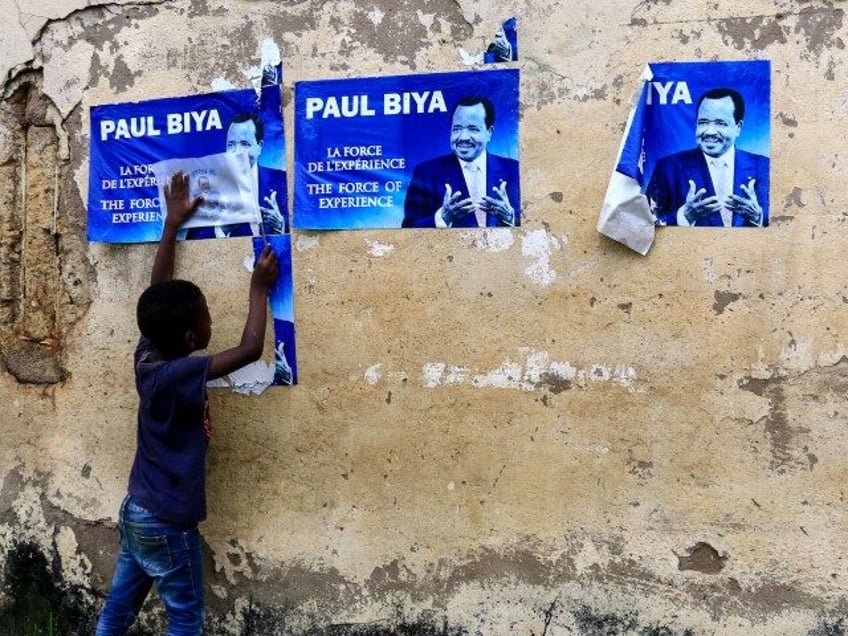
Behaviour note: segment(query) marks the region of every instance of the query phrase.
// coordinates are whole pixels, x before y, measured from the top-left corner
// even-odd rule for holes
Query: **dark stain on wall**
[[[572,612],[577,630],[576,633],[580,636],[615,636],[627,634],[632,634],[640,636],[694,636],[694,632],[691,628],[667,626],[656,623],[644,625],[640,623],[638,611],[629,611],[620,613],[606,612],[599,612],[585,605]]]
[[[832,622],[824,619],[817,627],[808,632],[807,636],[845,636],[846,632],[845,622],[845,618],[840,618]]]
[[[784,45],[794,36],[803,58],[819,62],[827,49],[834,49],[844,50],[844,42],[837,34],[844,22],[844,11],[831,6],[817,7],[806,6],[793,13],[788,12],[738,18],[734,17],[715,20],[716,27],[725,43],[741,51],[762,50],[771,45]],[[833,60],[827,60],[826,79],[833,79]]]
[[[690,547],[687,555],[676,555],[678,559],[678,569],[682,571],[689,570],[712,575],[717,574],[724,569],[728,556],[719,554],[718,551],[709,544],[705,542],[697,542],[694,546]]]
[[[226,16],[228,13],[228,8],[222,4],[218,4],[214,7],[210,7],[208,0],[191,0],[187,14],[189,18],[201,16]],[[279,4],[285,4],[283,1]]]
[[[784,210],[790,209],[794,207],[802,208],[807,207],[803,200],[803,190],[795,186],[792,190],[786,197],[784,201]]]
[[[742,298],[742,294],[733,292],[716,290],[714,293],[714,299],[713,310],[716,315],[721,315],[730,304],[737,301]]]
[[[418,57],[422,50],[432,47],[438,48],[450,43],[461,42],[473,36],[474,28],[465,18],[458,3],[447,0],[433,0],[423,3],[410,0],[379,0],[366,5],[355,5],[352,12],[337,16],[335,3],[325,1],[311,3],[311,12],[300,12],[295,16],[282,14],[268,20],[272,32],[295,34],[309,30],[314,30],[325,14],[331,29],[340,35],[337,48],[333,50],[313,50],[313,57],[327,61],[334,70],[347,70],[351,69],[350,60],[361,48],[370,49],[381,55],[386,62],[403,64],[411,70],[416,70]],[[433,16],[430,26],[425,25],[419,17],[419,12]],[[449,25],[449,32],[443,32],[443,25]],[[381,20],[375,20],[374,15],[381,15]]]
[[[837,36],[838,31],[842,28],[844,20],[844,10],[831,7],[805,7],[799,13],[794,33],[803,36],[806,40],[806,49],[817,58],[827,49],[835,48],[842,51],[846,47],[841,37]]]
[[[583,606],[572,613],[580,633],[589,636],[597,636],[623,634],[635,630],[638,625],[637,612],[631,611],[620,614],[610,613],[597,613],[587,606]]]
[[[436,636],[463,636],[469,632],[462,629],[424,623],[393,623],[388,621],[376,624],[372,623],[363,625],[357,624],[340,624],[307,631],[305,636]]]
[[[800,468],[812,470],[819,460],[804,441],[814,420],[813,408],[828,409],[829,404],[840,404],[848,391],[848,357],[843,357],[830,366],[818,366],[796,375],[767,378],[744,378],[738,382],[739,388],[764,398],[769,401],[769,414],[757,421],[755,425],[762,426],[770,442],[771,459],[769,467],[778,473],[783,473]],[[801,408],[796,412],[789,412],[786,406],[787,402],[805,405],[810,408]],[[790,335],[789,348],[797,346]]]
[[[650,23],[655,23],[659,20],[654,12],[660,5],[664,5],[668,6],[672,0],[643,0],[631,11],[630,26],[645,26]]]
[[[786,398],[783,378],[765,379],[750,378],[740,382],[739,387],[769,400],[769,414],[756,423],[762,425],[770,441],[772,457],[770,463],[770,468],[778,473],[785,473],[793,463],[793,432],[785,407]]]
[[[56,557],[50,563],[37,545],[29,542],[14,544],[6,555],[2,584],[8,595],[0,610],[0,634],[13,635],[36,634],[88,634],[93,632],[96,619],[94,608],[83,591],[75,587],[63,585],[59,576],[60,570]]]
[[[208,593],[206,634],[232,633],[235,618],[239,636],[270,636],[292,634],[362,636],[398,634],[412,636],[463,636],[470,633],[465,627],[450,625],[443,609],[412,610],[396,599],[409,594],[413,600],[428,600],[440,608],[470,581],[516,581],[552,590],[557,600],[539,610],[545,626],[543,634],[553,634],[565,624],[573,634],[599,635],[630,634],[661,636],[693,634],[687,626],[641,622],[638,612],[596,608],[564,599],[559,586],[574,581],[575,573],[570,557],[564,556],[553,562],[541,558],[530,548],[501,553],[486,550],[462,565],[448,560],[434,565],[435,576],[417,579],[399,561],[375,568],[371,578],[363,588],[334,572],[287,566],[265,572],[247,553],[258,578],[250,581],[240,576],[234,585],[214,569],[208,545],[205,549],[207,586],[226,590],[225,599]],[[112,523],[93,523],[74,519],[42,498],[41,504],[49,525],[70,527],[80,540],[78,550],[92,561],[96,586],[86,590],[63,581],[60,557],[55,544],[46,556],[39,545],[17,542],[6,556],[2,586],[15,592],[0,611],[0,634],[38,634],[32,630],[53,620],[54,633],[69,636],[91,634],[105,596],[117,546],[117,533]],[[754,617],[767,610],[780,611],[786,607],[821,609],[823,601],[803,594],[789,585],[768,584],[752,591],[711,577],[718,584],[694,582],[680,590],[693,599],[715,598],[714,613],[718,616],[732,609]],[[665,583],[637,562],[623,558],[621,545],[606,545],[614,560],[607,568],[581,580],[581,586],[609,585],[611,581],[638,588]],[[681,569],[717,575],[727,558],[705,543],[697,543],[680,559]],[[385,603],[389,618],[366,623],[337,623],[331,618],[364,599]],[[135,636],[152,636],[163,633],[164,617],[160,602],[152,593],[131,633]],[[9,520],[8,506],[21,488],[36,485],[11,472],[0,492],[0,502],[7,514],[0,514],[0,521]],[[842,628],[839,622],[823,622],[809,633],[818,636],[833,633],[824,630]],[[303,616],[304,605],[315,607],[311,615]],[[235,606],[234,599],[248,599],[247,605]]]
[[[716,21],[716,27],[724,42],[728,45],[740,50],[747,51],[752,49],[761,50],[773,44],[785,44],[787,40],[787,34],[788,28],[782,24],[783,15],[763,15],[750,17],[728,18],[721,19]]]
[[[114,64],[109,77],[110,88],[118,94],[124,92],[129,88],[133,86],[135,82],[135,78],[140,72],[133,73],[122,56],[118,55],[115,59]]]
[[[546,389],[550,391],[550,393],[556,395],[565,391],[570,390],[573,386],[573,382],[554,373],[547,372],[540,375],[540,380],[534,385],[538,389]]]
[[[777,117],[783,125],[789,127],[794,128],[798,127],[798,123],[797,119],[793,116],[781,111],[782,112],[777,113]]]
[[[632,449],[627,452],[629,456],[626,463],[628,469],[628,473],[635,476],[644,481],[652,477],[654,465],[652,461],[637,460],[632,455]]]

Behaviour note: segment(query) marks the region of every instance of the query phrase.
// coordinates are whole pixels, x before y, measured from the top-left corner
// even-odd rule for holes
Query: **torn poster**
[[[254,256],[258,255],[266,244],[270,245],[277,257],[279,266],[277,279],[269,291],[269,303],[273,322],[274,340],[274,373],[272,379],[272,385],[297,385],[297,369],[293,299],[294,290],[290,226],[288,222],[287,192],[285,174],[285,151],[282,115],[282,67],[277,46],[263,46],[263,70],[261,84],[261,105],[264,118],[270,125],[267,133],[280,140],[276,147],[278,151],[274,156],[274,165],[282,175],[281,199],[275,199],[277,192],[272,192],[264,199],[260,198],[260,207],[264,202],[262,228],[266,230],[261,239],[253,238]],[[276,210],[285,221],[284,227],[271,227],[264,221],[267,209],[280,201],[280,207]]]
[[[180,238],[254,236],[254,250],[261,250],[267,240],[278,257],[279,275],[269,294],[269,302],[274,319],[275,357],[273,384],[290,385],[297,382],[297,365],[295,356],[291,240],[289,232],[281,87],[282,70],[278,60],[267,63],[264,59],[259,90],[247,89],[220,91],[205,95],[159,99],[142,102],[96,106],[91,109],[91,153],[89,187],[88,240],[115,243],[155,242],[161,238],[164,217],[160,204],[160,180],[152,167],[160,162],[167,180],[171,168],[188,171],[193,195],[202,194],[206,204],[180,230]],[[246,186],[253,193],[249,213],[232,208],[232,180],[240,181],[238,197],[243,200]],[[248,371],[230,378],[230,385],[236,390],[252,372]],[[235,168],[241,172],[221,180],[211,179]],[[267,374],[256,374],[257,386],[267,383]]]
[[[517,61],[518,55],[517,20],[513,16],[500,25],[485,50],[474,52],[469,52],[462,48],[457,49],[463,64],[467,66],[478,66],[482,64],[507,63]]]
[[[178,171],[189,175],[189,198],[203,197],[192,216],[181,227],[187,229],[202,227],[221,227],[236,224],[257,224],[261,221],[260,210],[252,179],[248,153],[223,153],[195,158],[169,159],[152,164],[152,170],[159,186],[158,193],[161,215],[167,215],[164,186],[170,183],[170,177]]]
[[[276,254],[279,264],[278,277],[269,291],[269,302],[274,334],[274,362],[273,385],[297,385],[297,368],[293,298],[293,289],[291,241],[291,234],[266,236],[266,240]],[[253,238],[254,255],[257,259],[263,248],[266,241],[261,238]]]
[[[502,23],[500,28],[495,34],[492,41],[487,48],[483,56],[484,63],[499,63],[510,62],[518,60],[518,49],[516,19],[512,17]]]
[[[249,160],[250,176],[263,223],[237,223],[186,229],[179,238],[202,238],[275,234],[288,231],[285,155],[280,89],[279,83],[261,88],[261,99],[253,89],[223,91],[202,95],[157,99],[141,102],[93,106],[90,113],[91,137],[87,235],[89,240],[114,243],[158,242],[163,223],[159,192],[159,184],[151,165],[163,160],[195,158],[227,152],[245,153]]]
[[[253,238],[253,247],[252,254],[245,258],[244,265],[251,272],[267,241],[276,255],[279,263],[278,277],[269,292],[269,298],[274,336],[274,359],[270,364],[264,360],[259,360],[243,367],[223,378],[219,378],[206,383],[209,388],[229,388],[240,394],[260,394],[270,385],[293,385],[297,383],[297,368],[292,290],[293,286],[291,265],[291,234]]]
[[[517,68],[433,74],[298,82],[295,86],[295,169],[294,226],[300,229],[430,228],[443,227],[462,228],[520,225],[519,142],[519,73]]]
[[[644,71],[639,98],[631,112],[615,171],[611,178],[597,230],[645,254],[654,238],[648,224],[704,227],[765,227],[769,219],[770,140],[770,63],[766,61],[743,61],[739,62],[676,62],[651,64]]]

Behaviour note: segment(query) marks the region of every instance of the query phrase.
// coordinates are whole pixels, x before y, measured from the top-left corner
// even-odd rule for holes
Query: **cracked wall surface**
[[[461,70],[468,53],[482,51],[504,18],[517,16],[521,55],[522,228],[476,232],[380,231],[293,233],[299,385],[250,397],[211,391],[215,429],[208,465],[209,519],[203,524],[210,634],[844,634],[848,628],[845,474],[848,372],[847,285],[842,246],[847,231],[845,45],[848,34],[842,3],[812,0],[643,0],[358,2],[238,0],[223,5],[205,0],[0,2],[3,93],[0,105],[0,522],[0,634],[23,633],[52,611],[67,633],[89,633],[108,586],[117,545],[115,521],[133,454],[136,400],[131,369],[135,300],[146,284],[155,246],[90,244],[85,241],[90,106],[248,86],[268,40],[280,47],[284,68],[284,112],[291,169],[293,87],[297,80]],[[647,258],[603,238],[594,228],[643,65],[653,60],[768,59],[772,61],[771,227],[762,231],[661,229]],[[245,312],[248,243],[233,239],[180,245],[178,270],[205,289],[214,319],[213,350],[229,346],[240,334]],[[153,598],[140,619],[140,633],[161,633],[162,608]]]

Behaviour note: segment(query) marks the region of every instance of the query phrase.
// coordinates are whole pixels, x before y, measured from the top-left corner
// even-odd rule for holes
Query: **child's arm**
[[[278,265],[276,255],[267,244],[255,264],[250,283],[248,313],[240,344],[232,348],[213,355],[207,379],[215,379],[228,374],[260,358],[263,350],[266,326],[268,290],[277,277]]]
[[[189,201],[189,177],[185,173],[177,172],[172,176],[170,187],[165,183],[164,190],[167,211],[163,231],[154,261],[151,273],[150,284],[171,280],[174,272],[174,256],[177,230],[191,216],[202,201],[202,197],[196,197],[193,201]]]

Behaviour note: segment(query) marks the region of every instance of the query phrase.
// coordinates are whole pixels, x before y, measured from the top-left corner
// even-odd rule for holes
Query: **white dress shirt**
[[[486,227],[486,213],[481,206],[483,198],[486,193],[487,174],[486,170],[487,154],[484,150],[478,157],[471,161],[459,160],[467,190],[467,196],[461,196],[460,200],[469,197],[476,203],[475,215],[478,227]],[[442,218],[442,208],[440,207],[435,216],[435,225],[442,228],[450,226]]]
[[[704,154],[715,193],[722,206],[720,211],[723,227],[730,227],[732,223],[732,212],[725,203],[733,192],[735,161],[735,147],[731,146],[729,150],[719,157],[714,157]],[[685,226],[691,225],[681,209],[677,215],[678,225]],[[696,183],[696,189],[699,189],[700,185]]]

